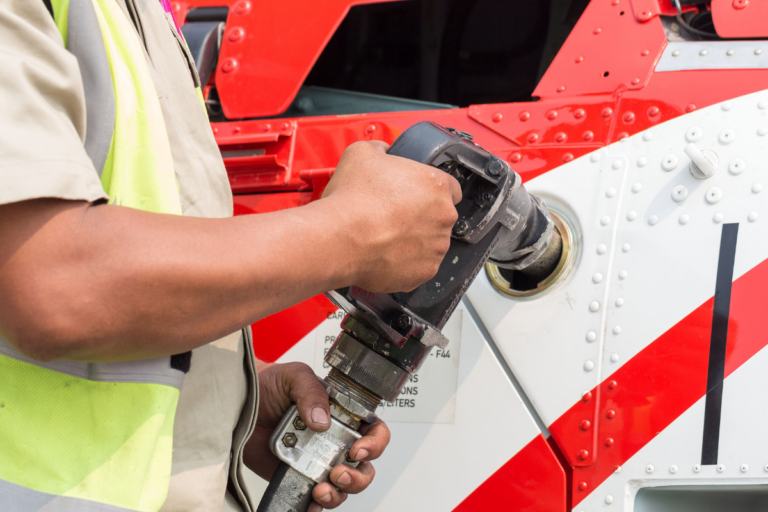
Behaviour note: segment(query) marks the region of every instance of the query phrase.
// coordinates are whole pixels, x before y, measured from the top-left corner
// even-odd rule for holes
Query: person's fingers
[[[327,393],[315,374],[310,367],[302,363],[290,363],[285,366],[282,376],[283,385],[287,395],[296,403],[301,418],[311,430],[320,432],[328,429],[330,425],[330,412],[329,401]]]
[[[324,509],[321,506],[314,502],[311,502],[307,510],[307,512],[320,512]]]
[[[387,426],[381,419],[377,418],[373,423],[364,425],[360,431],[365,435],[357,441],[356,441],[350,449],[350,456],[357,461],[369,461],[374,460],[381,456],[390,441],[391,433]]]
[[[372,141],[368,141],[368,143],[375,147],[378,150],[385,153],[389,150],[390,146],[390,145],[382,141],[376,140],[370,140]]]
[[[453,204],[456,205],[461,201],[462,197],[462,192],[461,187],[457,180],[452,176],[449,175],[449,179],[451,194],[452,194]]]
[[[347,493],[339,490],[329,483],[326,482],[316,485],[312,492],[312,496],[316,504],[323,508],[330,509],[336,508],[345,501],[347,497]]]
[[[342,491],[351,494],[356,494],[365,490],[371,483],[375,475],[375,470],[372,464],[368,462],[361,462],[356,469],[345,464],[342,464],[334,468],[329,475],[330,482]]]

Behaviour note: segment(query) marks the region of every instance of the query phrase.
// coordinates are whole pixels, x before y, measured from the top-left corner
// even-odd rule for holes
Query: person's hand
[[[313,371],[303,363],[273,364],[260,363],[258,368],[259,380],[259,408],[256,427],[245,448],[244,457],[245,464],[262,478],[269,480],[279,464],[279,460],[269,450],[268,441],[271,434],[288,408],[295,402],[302,419],[311,430],[319,432],[327,430],[330,425],[330,412],[328,395]],[[318,512],[324,508],[335,508],[345,501],[347,494],[356,494],[366,489],[374,478],[375,472],[371,462],[382,454],[390,439],[390,431],[382,421],[378,419],[373,424],[364,424],[360,431],[365,435],[353,444],[349,454],[357,461],[361,461],[357,468],[342,464],[334,468],[330,474],[330,483],[318,484],[313,490],[312,495],[315,502],[310,505],[308,512]]]
[[[450,245],[450,234],[458,215],[454,206],[461,200],[461,189],[456,179],[439,169],[385,153],[389,146],[381,141],[355,142],[345,151],[323,195],[324,200],[333,201],[342,222],[353,223],[349,239],[340,250],[353,252],[357,270],[354,284],[371,292],[391,292],[410,291],[434,276]]]

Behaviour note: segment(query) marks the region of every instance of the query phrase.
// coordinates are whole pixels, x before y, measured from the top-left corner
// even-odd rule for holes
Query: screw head
[[[590,429],[591,425],[591,423],[590,421],[585,419],[580,422],[580,428],[582,431],[586,431]]]
[[[503,118],[503,114],[499,112],[495,113],[494,113],[492,117],[492,121],[496,123],[500,122]]]
[[[350,452],[348,449],[345,453],[345,459],[348,463],[352,463],[355,462],[351,457]]]
[[[607,386],[609,390],[615,390],[618,385],[616,381],[614,380],[612,380],[608,382]]]
[[[490,161],[486,169],[486,174],[493,176],[499,176],[503,169],[503,164],[498,160],[494,160],[496,159]]]
[[[556,110],[549,110],[546,114],[547,119],[552,120],[554,120],[557,116],[558,114]]]
[[[580,109],[577,109],[573,112],[574,118],[579,119],[581,119],[585,117],[586,113],[584,109],[578,108]]]
[[[648,109],[648,116],[651,117],[655,117],[660,114],[660,110],[658,107],[654,106],[653,106]]]
[[[514,152],[510,157],[510,161],[513,163],[521,162],[522,156],[519,152]]]
[[[238,67],[238,61],[233,58],[229,58],[224,60],[222,64],[221,69],[223,73],[231,73],[235,71]]]
[[[236,14],[240,15],[244,15],[250,13],[252,6],[251,2],[247,0],[242,1],[238,2],[234,5],[233,10]]]
[[[565,153],[562,159],[564,163],[567,163],[573,160],[574,159],[574,155],[571,153]]]
[[[583,133],[582,138],[583,140],[588,142],[593,140],[594,138],[594,134],[593,132],[588,130]]]
[[[522,111],[518,116],[521,121],[527,121],[530,117],[530,113],[527,111]]]
[[[282,439],[283,444],[287,447],[294,447],[297,443],[298,440],[296,435],[293,433],[289,432],[284,435]]]
[[[232,43],[236,43],[242,41],[245,36],[245,30],[239,27],[235,27],[229,31],[227,35],[227,39]]]
[[[592,398],[592,394],[591,392],[587,392],[582,395],[582,401],[586,403],[587,402],[589,402]]]
[[[606,411],[606,418],[610,420],[611,419],[615,418],[616,414],[615,410],[611,410],[613,409]]]
[[[462,236],[466,235],[469,231],[469,224],[463,220],[458,220],[454,226],[453,231],[454,236]]]
[[[602,109],[601,114],[606,119],[611,117],[613,112],[613,110],[609,107],[605,107],[607,108]]]
[[[749,5],[749,0],[734,0],[732,4],[733,8],[737,10],[741,10],[745,8]]]
[[[405,329],[410,329],[412,325],[412,320],[410,316],[404,313],[397,318],[397,325],[402,329],[407,330]]]
[[[613,438],[610,438],[610,437],[605,440],[605,446],[607,447],[611,447],[614,443],[614,442]]]
[[[623,122],[627,124],[630,124],[634,122],[635,118],[635,114],[632,112],[626,112],[623,117]]]
[[[567,135],[563,132],[558,132],[555,136],[555,141],[559,143],[564,143],[567,139]]]
[[[300,417],[297,416],[293,421],[293,425],[296,430],[304,430],[308,427],[307,426]]]
[[[578,489],[581,491],[585,491],[588,487],[588,486],[587,482],[583,481],[578,484]]]
[[[376,130],[377,129],[375,124],[370,124],[365,128],[365,132],[368,136],[369,135],[373,134]]]
[[[527,137],[527,141],[530,143],[535,143],[538,139],[539,138],[538,134],[534,133],[532,133]]]
[[[589,456],[589,451],[585,449],[583,449],[578,452],[578,458],[583,461],[587,459]]]

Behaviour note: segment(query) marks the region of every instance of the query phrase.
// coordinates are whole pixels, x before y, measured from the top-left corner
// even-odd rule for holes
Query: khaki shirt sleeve
[[[83,147],[86,125],[85,104],[82,80],[76,58],[64,48],[61,36],[42,0],[1,0],[0,5],[0,205],[36,198],[58,198],[70,200],[83,200],[91,202],[108,197],[104,191],[97,173]]]

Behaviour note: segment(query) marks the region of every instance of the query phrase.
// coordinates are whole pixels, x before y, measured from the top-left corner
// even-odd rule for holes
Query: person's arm
[[[123,207],[62,200],[42,199],[0,205],[0,334],[25,355],[40,360],[65,359],[87,361],[131,360],[182,353],[225,335],[320,292],[355,284],[372,291],[408,291],[434,275],[449,245],[450,230],[457,217],[454,205],[460,199],[460,188],[453,178],[434,168],[385,154],[385,143],[355,143],[344,154],[322,200],[303,207],[273,213],[224,219],[206,219],[154,214]]]

